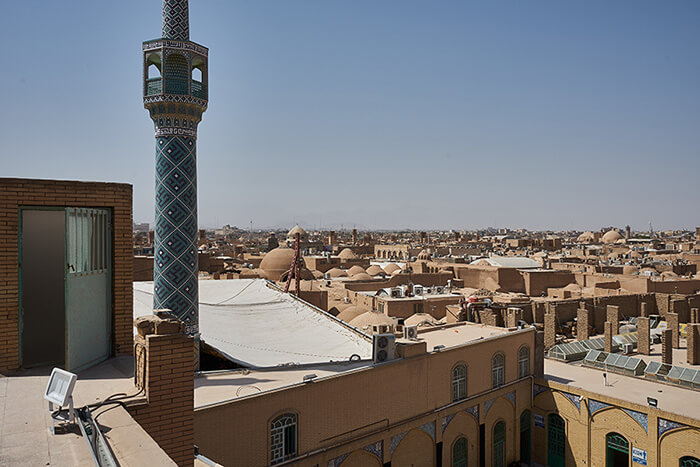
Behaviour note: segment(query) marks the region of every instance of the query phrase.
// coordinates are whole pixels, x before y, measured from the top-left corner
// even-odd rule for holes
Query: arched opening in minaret
[[[193,57],[191,65],[191,77],[192,95],[199,98],[206,99],[206,85],[204,81],[204,60],[200,57]]]
[[[197,67],[194,67],[192,71],[192,80],[195,81],[202,82],[202,78],[203,74],[201,69]]]
[[[146,76],[145,91],[146,95],[160,94],[162,91],[161,59],[159,53],[152,53],[147,57],[146,64]]]

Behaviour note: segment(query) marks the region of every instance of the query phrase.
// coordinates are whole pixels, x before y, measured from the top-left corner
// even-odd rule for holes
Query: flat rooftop
[[[371,358],[372,350],[371,339],[360,331],[327,313],[274,287],[265,279],[236,279],[232,280],[199,280],[199,322],[201,338],[207,344],[215,348],[232,361],[249,368],[265,368],[290,365],[325,363],[333,361],[346,361],[355,354],[362,359]],[[153,282],[134,282],[134,317],[151,315],[153,311]]]
[[[642,377],[633,377],[610,372],[607,373],[608,385],[603,384],[602,370],[582,366],[578,364],[571,364],[547,358],[544,363],[545,379],[577,388],[645,406],[647,405],[647,397],[652,397],[658,400],[658,408],[671,413],[696,419],[700,418],[700,392],[694,390],[647,380]]]
[[[435,328],[421,329],[418,335],[418,339],[426,342],[428,352],[432,351],[435,346],[439,345],[443,345],[447,348],[465,344],[469,342],[505,334],[509,332],[506,328],[488,326],[483,324],[469,323],[463,323],[452,326],[446,326]]]
[[[0,375],[0,465],[59,465],[64,466],[93,465],[92,455],[78,428],[54,435],[49,431],[52,424],[47,402],[43,397],[52,368],[38,368],[19,372],[8,376]],[[122,406],[109,406],[114,408],[104,412],[98,420],[106,440],[121,466],[174,466],[174,463]],[[133,357],[120,357],[108,360],[90,369],[80,372],[73,394],[75,408],[100,401],[115,393],[135,394],[137,391],[133,384]],[[93,411],[93,417],[104,410]]]
[[[275,369],[244,370],[227,370],[196,374],[194,385],[194,401],[195,409],[212,404],[230,401],[244,397],[296,385],[303,384],[303,377],[314,373],[318,379],[334,376],[343,373],[372,366],[372,362],[367,361],[327,364]]]

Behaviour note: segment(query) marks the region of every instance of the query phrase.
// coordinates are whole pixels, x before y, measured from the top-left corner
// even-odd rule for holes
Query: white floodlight
[[[58,368],[54,368],[50,376],[45,392],[44,397],[49,403],[49,411],[52,412],[52,424],[57,419],[69,422],[74,421],[74,410],[72,393],[77,379],[77,375]],[[53,416],[54,409],[52,405],[57,404],[59,410],[66,405],[68,406],[68,413],[64,415]],[[52,425],[52,432],[54,431]]]

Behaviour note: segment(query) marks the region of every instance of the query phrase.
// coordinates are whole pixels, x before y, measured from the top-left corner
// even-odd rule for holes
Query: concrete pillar
[[[577,309],[577,326],[576,330],[577,334],[577,339],[578,341],[590,339],[589,326],[590,321],[592,321],[592,315],[591,311],[584,308],[585,309]]]
[[[691,365],[700,365],[700,324],[695,324],[689,324],[686,329],[687,331],[687,363]]]
[[[608,320],[604,324],[604,351],[609,353],[613,353],[613,341],[612,324]]]
[[[649,304],[645,302],[642,302],[640,306],[641,307],[640,316],[643,317],[647,317],[651,314],[649,308]]]
[[[612,331],[613,335],[619,334],[620,311],[618,306],[607,305],[606,321],[611,323],[612,327]]]
[[[646,355],[650,355],[650,321],[648,317],[640,317],[637,322],[638,336],[638,345],[637,349],[640,354]]]
[[[556,315],[553,313],[548,313],[544,315],[544,346],[546,350],[550,349],[552,347],[556,344]]]
[[[664,364],[673,365],[673,358],[672,336],[672,332],[670,329],[666,329],[661,331],[662,341],[662,363]]]
[[[670,312],[666,314],[667,329],[670,329],[672,332],[672,342],[673,348],[679,348],[679,317],[677,313],[673,313]]]

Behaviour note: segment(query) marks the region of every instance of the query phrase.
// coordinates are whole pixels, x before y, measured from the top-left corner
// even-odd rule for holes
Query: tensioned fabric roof
[[[362,359],[372,359],[372,342],[359,331],[336,319],[329,314],[273,287],[264,279],[237,279],[233,280],[199,280],[199,323],[201,339],[233,361],[245,366],[257,368],[272,367],[289,364],[307,364],[334,361],[347,361],[354,353]],[[152,314],[153,292],[153,282],[134,282],[134,317]]]

